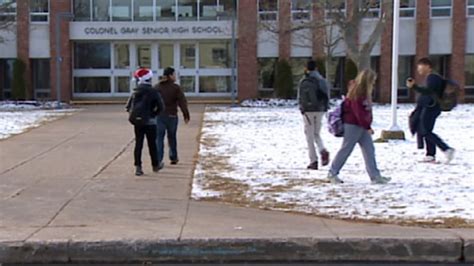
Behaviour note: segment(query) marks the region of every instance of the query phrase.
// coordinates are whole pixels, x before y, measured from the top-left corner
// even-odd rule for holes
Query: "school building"
[[[0,0],[0,4],[14,3],[0,12],[0,23],[8,18],[16,21],[10,30],[0,29],[0,99],[11,99],[15,73],[12,69],[16,58],[25,63],[24,78],[28,99],[55,99],[58,95],[56,82],[58,60],[60,73],[60,98],[65,101],[124,99],[134,89],[130,78],[137,67],[149,67],[159,76],[167,65],[176,68],[179,82],[189,97],[212,99],[230,99],[234,77],[238,100],[272,95],[275,62],[280,59],[289,60],[296,81],[302,74],[304,65],[308,59],[325,57],[325,47],[321,42],[323,31],[319,29],[304,29],[298,32],[273,31],[260,25],[273,25],[277,28],[304,22],[316,18],[328,17],[330,12],[310,3],[317,0]],[[474,0],[401,0],[399,75],[400,84],[399,95],[401,101],[413,101],[413,94],[404,87],[404,80],[410,76],[416,76],[414,63],[421,57],[432,57],[438,72],[459,82],[463,88],[462,100],[470,101],[474,100]],[[392,24],[390,20],[372,53],[371,65],[379,74],[375,95],[376,101],[389,102],[391,85]],[[336,90],[344,87],[345,45],[341,41],[333,51],[333,66],[326,74]],[[380,5],[376,0],[358,31],[360,41],[366,38],[382,13]],[[340,1],[339,10],[346,10],[361,0]],[[58,47],[61,51],[59,61],[57,55]],[[59,37],[60,48],[56,45]]]

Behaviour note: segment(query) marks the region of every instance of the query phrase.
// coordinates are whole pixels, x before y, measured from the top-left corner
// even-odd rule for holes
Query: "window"
[[[216,20],[217,18],[218,12],[220,12],[224,10],[217,5],[217,0],[201,0],[199,4],[200,12],[200,19],[203,20]]]
[[[50,86],[50,59],[32,59],[33,84],[35,97],[37,99],[45,99],[50,98],[51,87]]]
[[[120,93],[130,93],[130,80],[132,80],[128,77],[115,77],[115,92]]]
[[[30,0],[29,4],[30,12],[30,20],[33,22],[48,22],[49,20],[49,0]]]
[[[110,81],[110,77],[75,77],[74,80],[74,92],[77,93],[110,93],[110,87],[111,89]]]
[[[167,67],[174,66],[174,45],[172,44],[160,44],[159,49],[159,64],[160,68],[164,68],[163,69]]]
[[[195,91],[196,84],[196,80],[195,76],[181,76],[180,81],[180,85],[181,87],[185,93],[194,93]]]
[[[13,77],[13,67],[15,60],[16,59],[4,59],[0,61],[1,62],[3,66],[2,73],[1,73],[3,77],[2,82],[3,80],[3,97],[7,99],[11,98],[12,85]]]
[[[131,21],[132,12],[131,11],[132,7],[131,4],[131,0],[112,0],[112,5],[111,9],[112,13],[112,20],[115,21]]]
[[[230,41],[219,41],[217,42],[201,42],[199,46],[199,50],[200,56],[199,55],[200,63],[200,68],[230,68],[231,63],[230,62]]]
[[[274,91],[275,65],[276,67],[277,59],[275,58],[260,58],[259,60],[258,58],[259,68],[259,89],[262,91]]]
[[[0,0],[0,23],[2,23],[16,20],[16,9],[17,3],[16,5],[16,0]]]
[[[452,4],[452,0],[431,0],[431,17],[449,17],[451,16]]]
[[[467,4],[468,5],[467,8],[468,16],[474,16],[474,0],[466,0],[468,1]]]
[[[153,0],[134,0],[134,20],[137,21],[153,21]]]
[[[147,44],[141,44],[137,45],[137,66],[140,67],[147,68],[151,68],[151,62],[152,56],[151,45]]]
[[[108,21],[110,20],[109,9],[109,0],[92,0],[93,20],[96,21]]]
[[[75,21],[90,21],[91,19],[91,1],[89,0],[74,0],[74,17]]]
[[[196,68],[196,46],[193,44],[181,44],[181,68],[193,69]]]
[[[398,97],[401,98],[406,98],[410,97],[408,88],[406,86],[406,79],[413,76],[413,74],[414,56],[399,56],[398,75]]]
[[[236,1],[234,0],[217,0],[219,1],[219,5],[218,10],[223,9],[225,15],[223,16],[219,16],[219,18],[220,20],[225,19],[231,19],[233,14],[236,18],[237,16],[237,10]]]
[[[344,0],[335,0],[333,1],[326,1],[325,4],[325,8],[326,18],[331,19],[337,14],[345,14],[346,12],[346,1]]]
[[[401,0],[400,3],[400,17],[415,17],[416,5],[416,0]]]
[[[205,76],[201,76],[199,79],[199,92],[202,93],[227,93],[231,91],[230,77],[228,76],[213,76],[209,77]]]
[[[197,0],[178,0],[178,20],[183,21],[190,21],[197,20],[198,15],[197,14]]]
[[[98,43],[75,43],[74,52],[74,57],[75,69],[110,69],[111,65],[111,57],[110,44],[97,42]]]
[[[442,76],[446,77],[447,76],[449,75],[448,70],[449,63],[450,57],[449,55],[433,55],[429,57],[433,64],[433,70]]]
[[[130,67],[130,58],[129,45],[127,44],[114,44],[114,53],[115,69],[129,69]]]
[[[156,19],[160,21],[165,21],[176,20],[176,1],[174,0],[156,0]]]
[[[259,18],[260,20],[267,21],[273,21],[277,20],[278,16],[278,0],[259,0],[258,4]]]
[[[467,56],[466,54],[465,67],[465,95],[470,97],[470,98],[474,97],[474,54],[468,54]]]
[[[295,92],[297,87],[299,83],[303,77],[305,72],[305,67],[307,63],[311,58],[308,58],[301,57],[297,58],[291,58],[289,61],[290,66],[291,66],[293,77],[294,86]]]
[[[291,3],[292,15],[292,19],[295,20],[309,20],[311,19],[312,7],[312,1],[310,0],[292,0]]]
[[[365,0],[365,6],[363,6],[361,7],[368,10],[367,11],[365,15],[366,18],[379,18],[381,13],[381,5],[380,0]],[[359,2],[363,5],[364,5],[364,2]]]

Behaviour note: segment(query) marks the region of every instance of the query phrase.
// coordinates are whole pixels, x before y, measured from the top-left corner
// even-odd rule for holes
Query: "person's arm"
[[[177,89],[177,95],[178,105],[183,113],[185,123],[188,123],[190,120],[190,115],[188,107],[186,98],[183,92],[179,86]]]
[[[129,98],[127,101],[125,108],[127,112],[129,112],[131,108],[132,103],[134,96],[134,92]]]
[[[427,82],[426,87],[416,85],[416,83],[413,87],[414,90],[422,94],[427,95],[433,94],[439,90],[442,86],[442,80],[439,76],[432,74],[430,74],[427,78]]]

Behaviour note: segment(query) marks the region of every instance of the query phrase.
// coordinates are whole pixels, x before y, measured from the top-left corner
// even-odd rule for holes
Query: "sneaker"
[[[164,163],[162,162],[157,166],[153,166],[153,172],[157,173],[158,172],[164,168]]]
[[[179,160],[171,160],[170,164],[173,165],[177,165],[179,162]]]
[[[321,154],[322,165],[325,166],[329,164],[330,160],[330,155],[328,151],[327,150],[323,150],[320,154]]]
[[[141,166],[136,166],[135,176],[136,174],[136,176],[140,176],[144,175],[144,173]]]
[[[308,165],[307,169],[310,170],[318,170],[318,161],[316,161],[314,162],[309,165]]]
[[[424,163],[436,163],[436,158],[433,156],[426,156],[419,162]]]
[[[327,178],[329,179],[332,184],[342,184],[345,182],[343,181],[337,176],[335,176],[329,173]]]
[[[382,176],[374,180],[372,180],[372,184],[386,184],[390,182],[391,180],[392,179],[388,177],[384,177]]]
[[[449,164],[453,159],[455,154],[455,150],[451,148],[447,150],[444,153],[446,157],[446,164]]]

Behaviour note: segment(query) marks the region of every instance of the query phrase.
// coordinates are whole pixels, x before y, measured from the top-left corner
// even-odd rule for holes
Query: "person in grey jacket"
[[[315,147],[316,144],[321,157],[322,165],[324,166],[329,164],[329,153],[325,147],[322,139],[320,133],[323,119],[329,107],[329,102],[330,94],[329,89],[330,87],[328,83],[317,70],[316,61],[311,60],[307,63],[305,76],[300,83],[298,91],[298,98],[300,110],[303,116],[305,128],[305,133],[308,147],[310,162],[307,168],[311,170],[318,170],[318,158]]]

